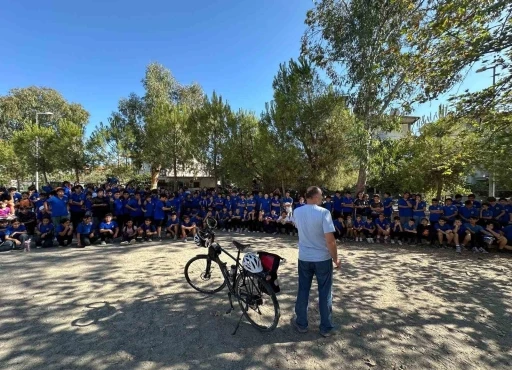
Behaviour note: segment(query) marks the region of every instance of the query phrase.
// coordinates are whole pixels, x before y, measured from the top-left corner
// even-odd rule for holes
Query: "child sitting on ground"
[[[421,244],[424,240],[425,240],[432,245],[433,241],[431,233],[431,228],[428,223],[428,219],[426,218],[422,218],[417,228],[417,243]]]
[[[23,225],[16,219],[14,219],[11,224],[11,225],[7,227],[5,234],[6,234],[6,240],[12,241],[15,245],[15,249],[24,249],[25,253],[30,251],[30,243],[31,241],[24,225]]]
[[[405,241],[409,244],[416,244],[417,232],[414,218],[410,218],[403,226],[403,233],[404,241]]]
[[[362,231],[365,236],[368,243],[374,243],[374,237],[376,229],[371,216],[367,216],[366,222],[363,223],[363,226]]]
[[[38,224],[35,230],[36,240],[36,246],[46,248],[53,247],[54,231],[54,226],[51,222],[50,216],[44,216],[41,223]]]
[[[156,227],[152,224],[152,222],[151,218],[146,218],[144,222],[138,229],[138,239],[145,241],[152,242],[152,238],[157,235]]]
[[[119,244],[123,245],[132,244],[136,243],[136,239],[138,234],[136,225],[135,227],[133,221],[134,220],[128,219],[125,223],[124,227],[122,229],[122,242]]]
[[[86,212],[81,223],[79,224],[76,231],[77,247],[83,248],[92,244],[98,239],[95,234],[92,219],[91,213]]]
[[[112,242],[112,240],[117,238],[119,231],[118,224],[114,221],[112,221],[112,213],[107,213],[104,218],[104,221],[100,223],[99,228],[99,232],[101,241],[101,245],[105,245]]]
[[[71,244],[72,243],[73,235],[73,226],[71,222],[68,218],[63,218],[60,222],[56,229],[57,240],[59,244],[59,246],[67,246]]]

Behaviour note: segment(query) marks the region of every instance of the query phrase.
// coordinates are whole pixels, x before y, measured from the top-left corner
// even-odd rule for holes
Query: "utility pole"
[[[35,147],[36,151],[36,165],[35,178],[35,182],[36,192],[40,192],[39,185],[39,137],[36,137],[36,143]],[[40,115],[53,115],[53,113],[51,112],[37,112],[36,115],[36,126],[38,126],[39,128],[38,117]]]

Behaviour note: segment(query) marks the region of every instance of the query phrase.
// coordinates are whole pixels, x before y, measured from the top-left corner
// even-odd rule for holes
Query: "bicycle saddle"
[[[239,250],[242,251],[246,248],[250,247],[250,244],[243,244],[235,240],[232,241],[232,242],[235,247]]]

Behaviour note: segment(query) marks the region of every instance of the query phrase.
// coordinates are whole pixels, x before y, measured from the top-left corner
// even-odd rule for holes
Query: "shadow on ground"
[[[259,333],[243,320],[236,337],[231,335],[240,314],[238,308],[230,315],[225,314],[228,304],[226,290],[211,296],[196,293],[186,283],[182,273],[185,263],[196,254],[203,252],[190,244],[150,245],[104,248],[94,247],[83,250],[58,249],[24,255],[12,253],[0,256],[0,282],[3,291],[0,297],[0,369],[156,369],[161,368],[184,369],[369,369],[506,369],[512,367],[512,318],[511,257],[506,255],[491,256],[480,259],[476,256],[457,256],[450,252],[427,249],[370,245],[342,246],[343,266],[335,275],[334,319],[339,328],[339,335],[325,339],[318,335],[318,312],[313,291],[310,306],[310,332],[303,335],[295,333],[288,324],[293,311],[296,282],[296,249],[292,238],[242,238],[253,243],[254,248],[278,253],[289,259],[280,270],[282,292],[279,296],[281,311],[280,326],[272,333]]]

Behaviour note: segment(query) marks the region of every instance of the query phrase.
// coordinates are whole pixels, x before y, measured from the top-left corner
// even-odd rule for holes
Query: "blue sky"
[[[304,22],[306,11],[312,7],[312,0],[263,0],[253,1],[231,0],[157,0],[139,1],[131,0],[45,1],[25,0],[3,2],[0,26],[2,56],[0,60],[0,94],[5,94],[10,88],[34,85],[52,87],[61,92],[67,100],[82,104],[91,114],[88,132],[101,121],[105,121],[112,111],[116,109],[118,100],[132,92],[142,94],[141,80],[147,63],[156,61],[168,67],[181,83],[198,82],[208,94],[215,90],[228,100],[232,107],[252,110],[258,114],[264,109],[264,103],[272,98],[272,80],[280,63],[299,56],[300,39],[305,29]],[[460,89],[461,93],[465,88],[478,89],[490,85],[491,79],[490,71],[477,75],[471,73]],[[437,111],[438,101],[418,107],[415,114],[422,116]]]

